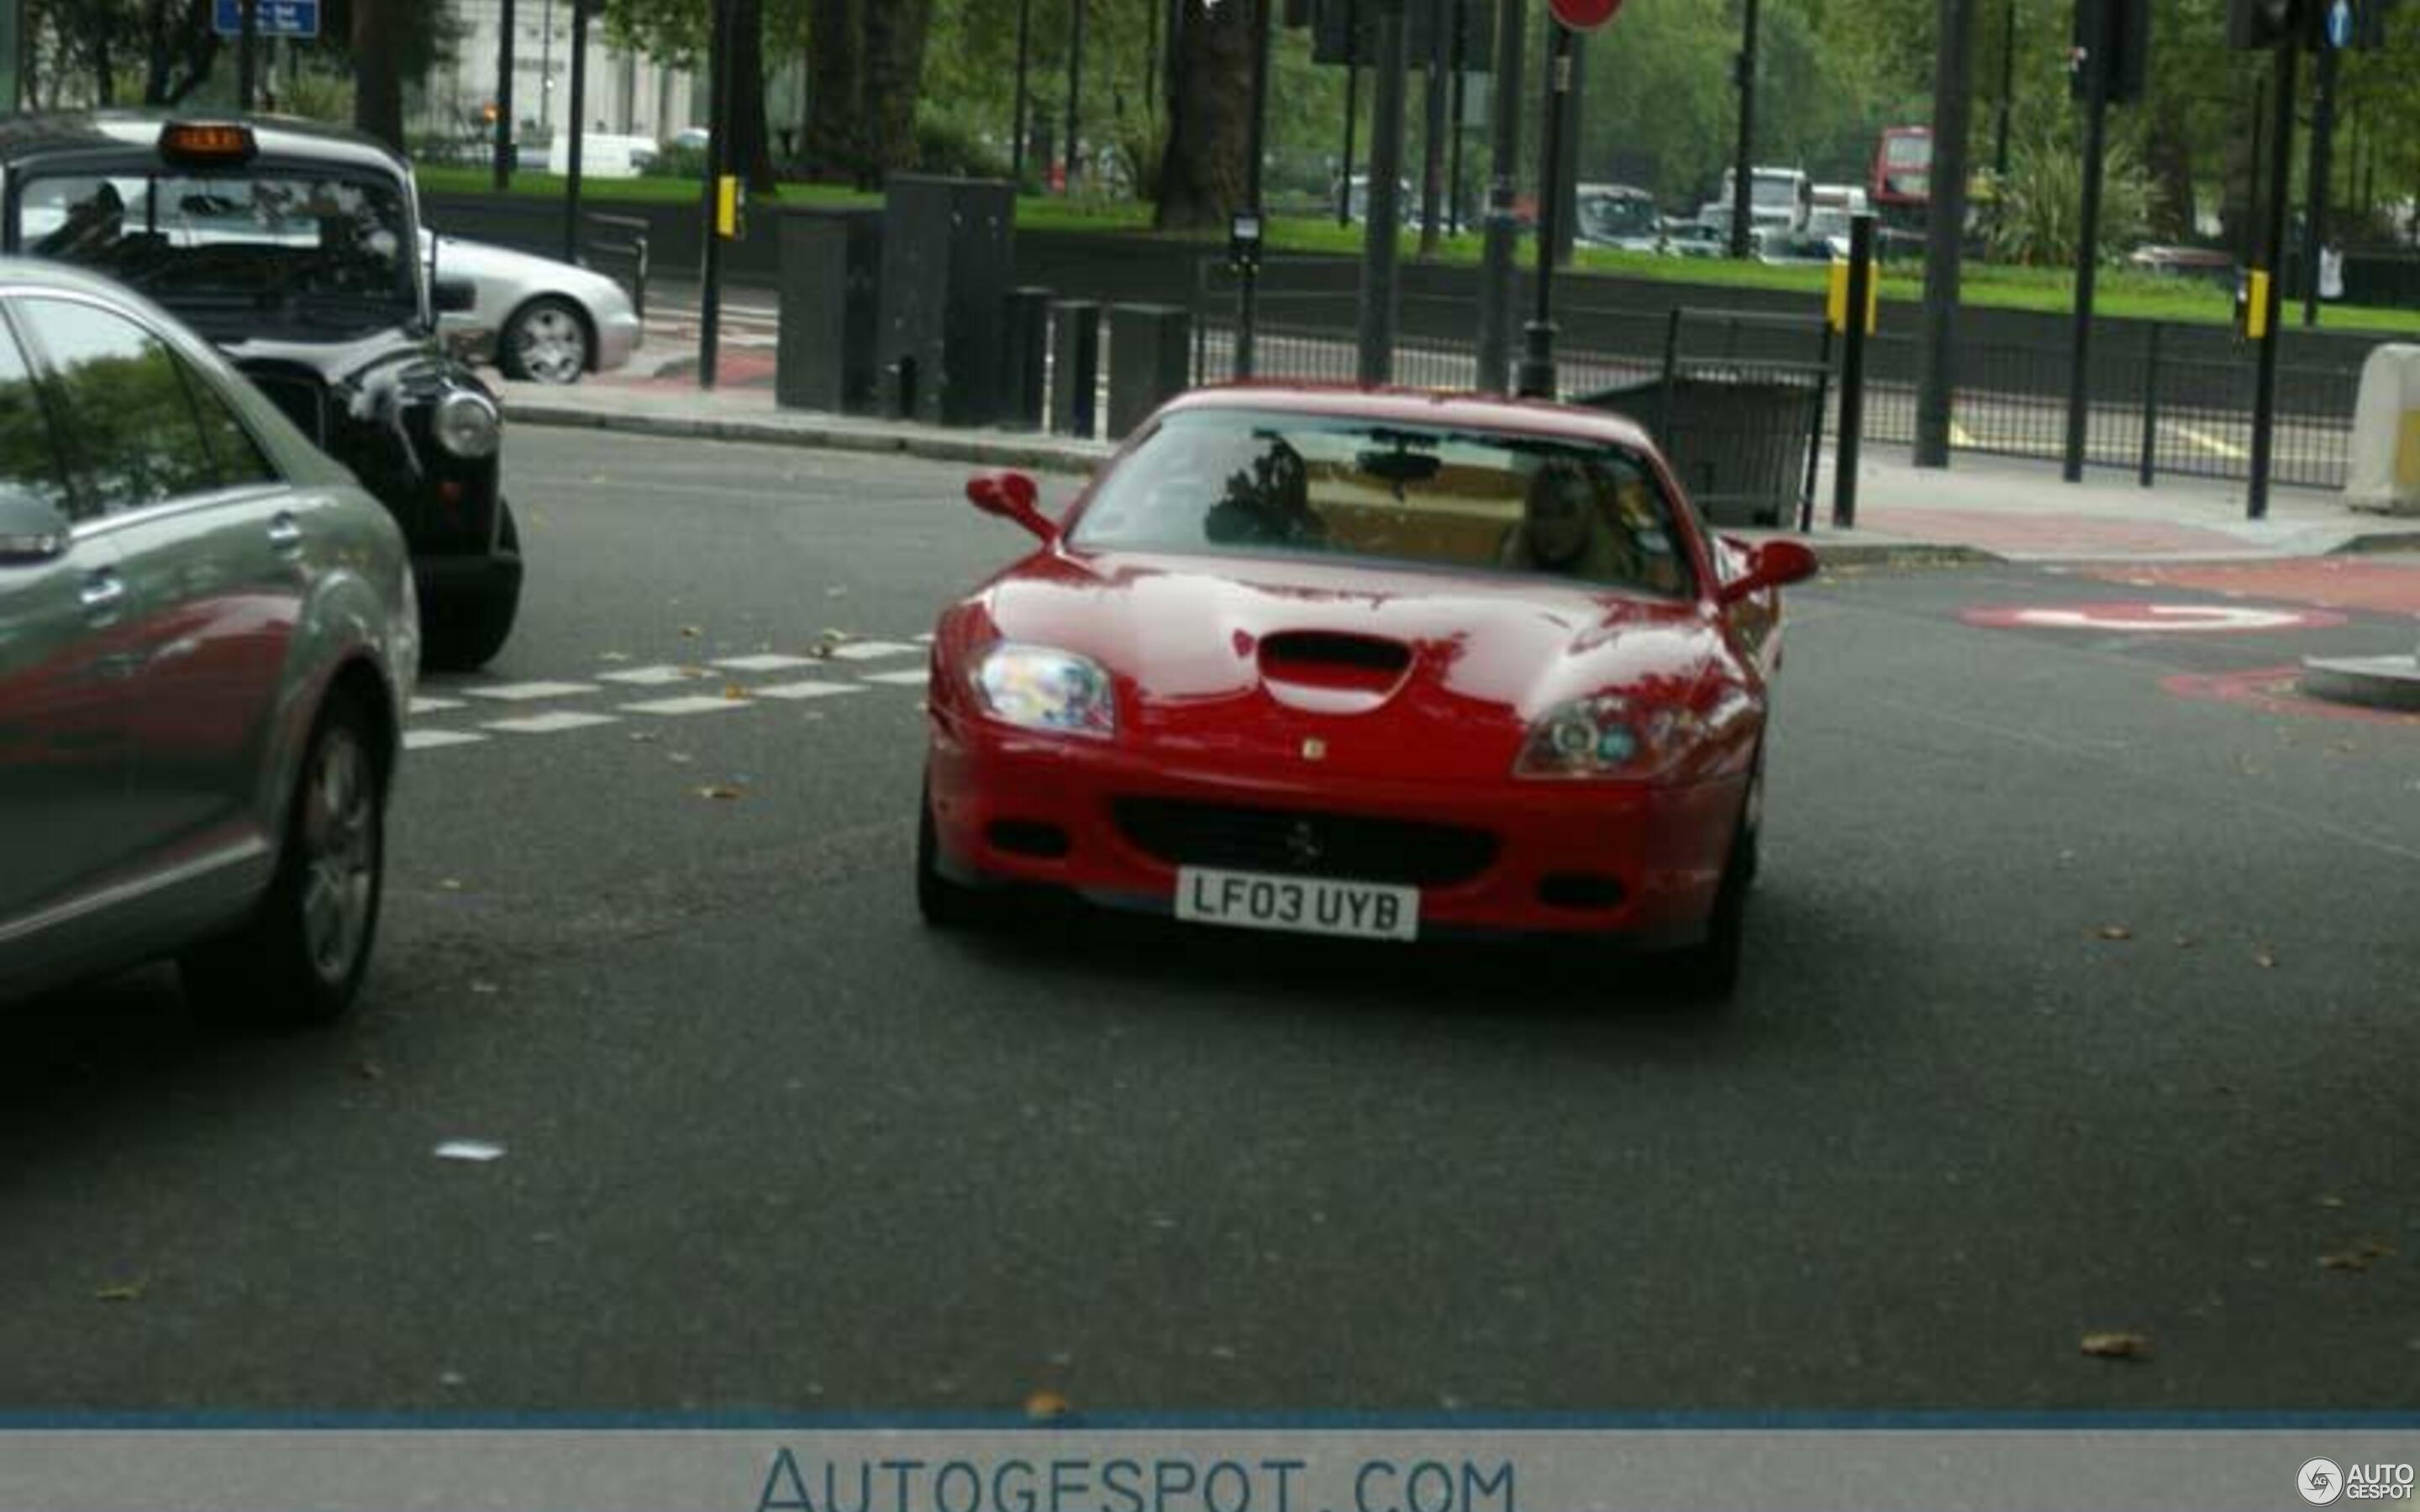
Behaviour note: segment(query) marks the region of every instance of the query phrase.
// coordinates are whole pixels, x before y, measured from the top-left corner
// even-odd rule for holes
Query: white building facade
[[[650,58],[609,46],[601,21],[591,20],[588,29],[584,112],[589,131],[662,140],[702,118],[706,101],[688,71],[659,66]],[[450,137],[470,137],[492,131],[487,112],[497,101],[499,39],[504,0],[450,0],[461,32],[454,62],[431,71],[413,131]],[[515,0],[513,108],[517,140],[542,142],[569,128],[572,0]]]

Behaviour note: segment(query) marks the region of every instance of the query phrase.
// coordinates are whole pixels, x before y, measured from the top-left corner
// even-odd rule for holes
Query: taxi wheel
[[[939,849],[928,780],[921,797],[915,864],[915,894],[919,912],[927,925],[939,929],[956,929],[977,925],[990,917],[989,902],[981,892],[951,880],[939,868]]]
[[[527,302],[508,319],[498,341],[499,364],[508,378],[561,385],[576,384],[587,371],[592,346],[585,314],[570,301],[555,296],[543,296]]]
[[[509,638],[517,619],[520,584],[516,580],[502,588],[479,588],[443,594],[425,594],[422,609],[423,658],[426,666],[436,671],[473,671],[494,658]],[[499,501],[503,517],[500,533],[502,548],[515,555],[520,553],[517,523],[508,503]]]
[[[379,720],[362,697],[340,692],[323,711],[312,733],[288,808],[285,839],[271,881],[251,918],[235,933],[188,951],[178,963],[187,996],[198,1011],[213,1018],[287,1026],[325,1024],[339,1018],[353,1001],[372,953],[382,896],[387,773],[383,770]]]

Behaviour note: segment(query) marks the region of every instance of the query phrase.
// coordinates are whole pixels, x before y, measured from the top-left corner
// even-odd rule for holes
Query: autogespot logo
[[[2338,1465],[2327,1458],[2314,1458],[2304,1464],[2297,1474],[2297,1487],[2305,1501],[2315,1504],[2326,1504],[2336,1501],[2342,1489],[2342,1476]]]

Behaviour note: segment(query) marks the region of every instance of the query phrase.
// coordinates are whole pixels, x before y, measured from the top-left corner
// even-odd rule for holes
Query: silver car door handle
[[[267,528],[267,535],[272,549],[281,554],[292,554],[300,549],[302,540],[302,530],[291,513],[281,512],[271,518]]]
[[[79,591],[79,602],[90,618],[97,619],[112,616],[122,604],[127,593],[124,583],[114,570],[103,568],[89,574]]]

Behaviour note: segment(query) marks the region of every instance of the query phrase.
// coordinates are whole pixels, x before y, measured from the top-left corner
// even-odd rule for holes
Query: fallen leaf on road
[[[2099,936],[2104,940],[2117,941],[2129,941],[2133,937],[2132,929],[2121,925],[2105,925],[2099,930]]]
[[[443,1142],[435,1147],[433,1153],[439,1159],[473,1163],[488,1163],[501,1158],[505,1152],[504,1148],[498,1144],[480,1140],[458,1139]]]
[[[627,738],[633,743],[655,743],[659,737],[653,733],[642,732],[632,732],[628,734]]]
[[[710,670],[703,666],[684,665],[677,670],[683,677],[693,680],[702,680],[713,675]]]
[[[834,598],[846,596],[848,590],[845,587],[834,587],[826,589],[826,596]]]
[[[2080,1349],[2085,1355],[2098,1358],[2141,1360],[2150,1358],[2152,1352],[2151,1340],[2145,1335],[2122,1332],[2088,1333],[2082,1337]]]
[[[355,1076],[365,1081],[375,1082],[381,1080],[384,1074],[382,1069],[377,1063],[367,1060],[363,1060],[355,1063],[351,1069]]]
[[[2274,968],[2278,964],[2278,959],[2273,950],[2264,948],[2256,952],[2253,958],[2256,964],[2264,969]]]
[[[1035,1422],[1048,1422],[1065,1418],[1071,1412],[1071,1405],[1065,1397],[1057,1392],[1043,1390],[1031,1394],[1025,1403],[1025,1413],[1029,1420]]]
[[[674,764],[690,764],[694,758],[687,753],[679,752],[669,752],[666,758]]]
[[[2358,1273],[2368,1271],[2372,1262],[2373,1257],[2359,1250],[2350,1250],[2324,1255],[2319,1257],[2319,1264],[2325,1269]]]
[[[2317,1200],[2319,1206],[2331,1209],[2341,1209],[2347,1204],[2341,1196],[2331,1194],[2320,1196]]]
[[[2182,933],[2179,933],[2174,937],[2176,948],[2180,949],[2192,949],[2195,943],[2192,936]]]
[[[683,638],[697,639],[702,637],[703,632],[701,627],[694,625],[684,625],[679,628],[679,633]]]
[[[725,801],[737,800],[743,795],[743,789],[726,784],[715,784],[702,787],[696,790],[699,796],[711,800]]]
[[[458,892],[462,890],[463,884],[458,880],[451,877],[441,879],[437,885],[440,890]]]
[[[749,698],[749,689],[744,686],[735,683],[725,684],[721,696],[725,701],[743,702]]]
[[[140,1300],[144,1291],[144,1283],[135,1281],[108,1285],[98,1288],[94,1293],[96,1300],[107,1302],[129,1302]]]
[[[598,654],[598,659],[603,662],[613,663],[625,663],[631,659],[628,654],[616,651],[607,651]]]
[[[474,980],[470,983],[470,990],[473,994],[486,995],[497,994],[501,989],[494,983],[483,980]]]

